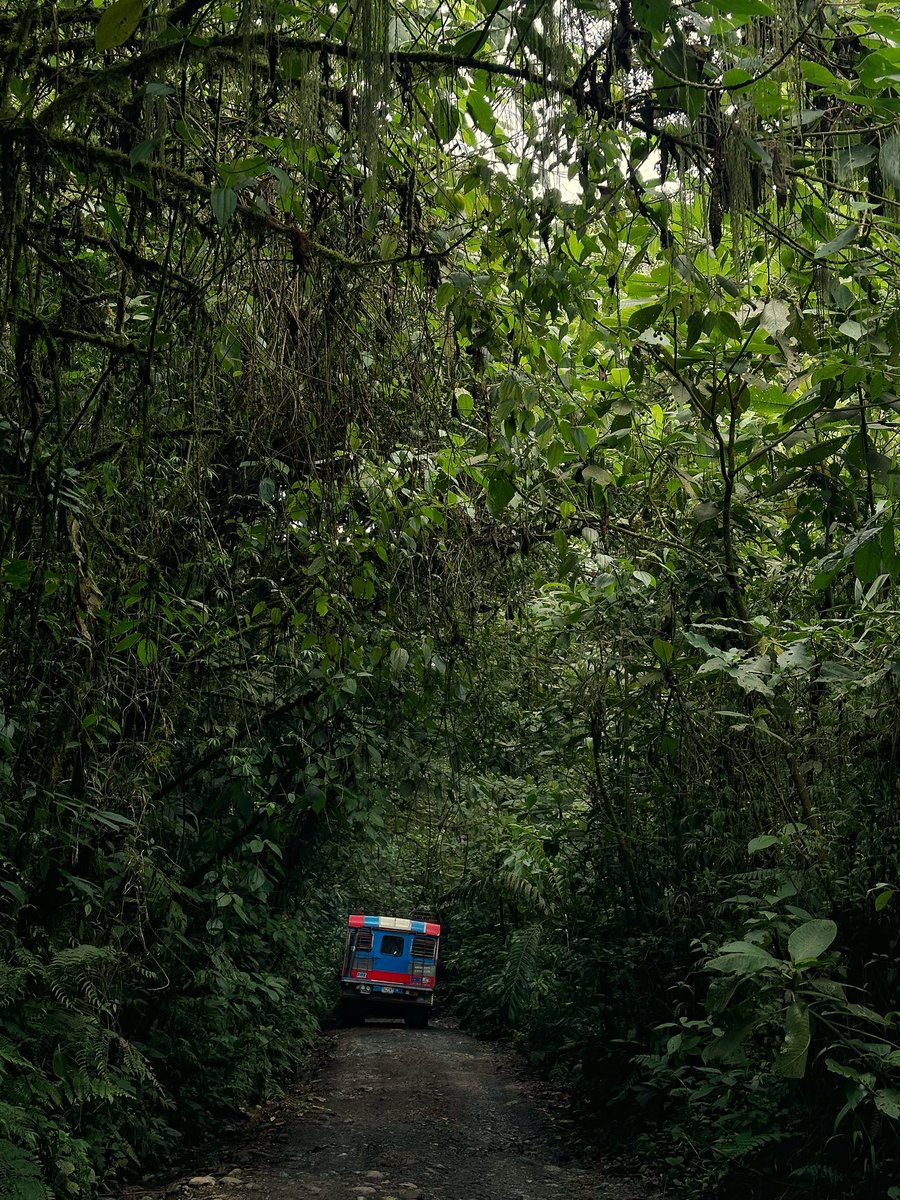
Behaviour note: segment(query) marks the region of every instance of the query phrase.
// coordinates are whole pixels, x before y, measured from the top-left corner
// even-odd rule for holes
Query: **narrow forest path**
[[[193,1200],[437,1200],[637,1200],[649,1195],[640,1183],[606,1176],[597,1168],[576,1162],[565,1151],[511,1059],[456,1029],[434,1027],[419,1032],[384,1020],[334,1034],[334,1049],[314,1082],[301,1087],[258,1120],[218,1157],[199,1164],[197,1172],[157,1190],[129,1189],[121,1199],[176,1197]]]

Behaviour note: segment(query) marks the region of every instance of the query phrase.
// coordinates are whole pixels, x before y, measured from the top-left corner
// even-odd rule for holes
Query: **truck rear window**
[[[393,934],[384,934],[381,939],[380,948],[381,954],[392,956],[403,956],[404,952],[404,937]]]

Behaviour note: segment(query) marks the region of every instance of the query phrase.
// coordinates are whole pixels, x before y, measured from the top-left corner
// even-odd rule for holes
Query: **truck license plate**
[[[383,994],[394,994],[396,988],[389,986],[382,986],[381,990]]]

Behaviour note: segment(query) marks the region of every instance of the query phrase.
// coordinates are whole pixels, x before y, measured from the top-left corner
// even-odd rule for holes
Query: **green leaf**
[[[870,584],[879,573],[881,565],[881,547],[878,538],[871,538],[859,547],[854,557],[854,570],[857,578],[864,584]]]
[[[770,964],[774,965],[778,961],[764,948],[757,943],[742,940],[727,943],[720,947],[720,953],[727,953],[748,954],[765,959]]]
[[[27,900],[26,894],[19,885],[11,881],[0,881],[0,886],[16,899],[20,904],[25,904]]]
[[[312,811],[316,813],[322,812],[326,805],[327,798],[325,791],[316,784],[310,784],[306,789],[305,796]]]
[[[707,969],[719,971],[729,974],[755,974],[764,969],[777,963],[775,959],[765,951],[756,947],[752,953],[728,953],[715,957],[707,963]]]
[[[868,165],[878,157],[878,147],[861,142],[845,146],[839,146],[835,151],[834,156],[835,168],[839,179],[843,180],[851,176],[858,170]]]
[[[792,458],[790,462],[791,469],[815,465],[834,455],[846,443],[848,435],[842,435],[816,444]]]
[[[858,321],[851,319],[846,319],[839,327],[839,331],[854,341],[859,341],[863,335],[864,331],[863,327]]]
[[[859,230],[859,225],[854,224],[847,227],[832,240],[826,243],[820,244],[816,249],[813,256],[816,260],[828,257],[846,248],[856,240]]]
[[[152,664],[155,660],[157,656],[157,647],[156,642],[150,639],[140,639],[137,644],[137,652],[138,658],[142,665],[146,667]]]
[[[443,144],[450,142],[457,134],[459,127],[459,111],[457,105],[444,96],[439,96],[436,101],[433,119],[435,133],[439,141]]]
[[[583,478],[590,483],[598,485],[603,488],[607,488],[612,482],[612,474],[608,469],[597,464],[589,464],[584,467],[582,474]]]
[[[35,564],[29,560],[16,558],[14,559],[7,559],[0,563],[0,584],[15,590],[23,590],[27,588],[32,577]]]
[[[590,451],[590,445],[588,441],[587,434],[583,428],[576,426],[571,429],[571,441],[583,458],[587,457]]]
[[[900,188],[900,134],[893,134],[882,142],[879,153],[879,164],[883,177],[896,188]]]
[[[401,647],[396,646],[391,650],[390,657],[390,664],[392,672],[397,673],[401,673],[406,667],[409,662],[409,653]]]
[[[752,1032],[756,1026],[756,1018],[751,1018],[717,1038],[703,1049],[701,1056],[705,1063],[726,1060],[734,1056]]]
[[[103,51],[115,48],[125,43],[137,29],[144,11],[144,0],[117,0],[103,12],[95,32],[96,49]]]
[[[662,303],[657,303],[635,309],[629,317],[628,322],[629,328],[639,333],[644,331],[654,325],[665,307]]]
[[[509,503],[515,494],[515,487],[507,474],[499,473],[493,476],[488,487],[487,502],[489,510],[494,517],[499,516]]]
[[[665,664],[669,664],[673,661],[674,649],[671,643],[665,639],[656,638],[653,642],[653,646],[654,652],[659,660]]]
[[[748,854],[753,854],[776,845],[780,844],[780,838],[772,835],[762,835],[751,840],[748,844],[747,848]]]
[[[248,157],[236,159],[230,162],[221,162],[217,164],[217,172],[223,186],[237,189],[269,172],[269,164],[267,158],[261,154]]]
[[[152,138],[144,141],[133,147],[129,154],[129,160],[132,166],[134,166],[147,159],[154,153],[159,144],[159,138]]]
[[[131,648],[141,639],[141,635],[138,631],[125,636],[114,646],[114,652],[119,653]]]
[[[483,29],[479,27],[468,31],[459,38],[453,46],[453,56],[456,57],[466,58],[472,55],[476,48],[486,40],[485,34]]]
[[[849,1003],[846,1007],[848,1013],[852,1015],[880,1026],[886,1026],[888,1023],[887,1019],[879,1013],[871,1009],[866,1006],[854,1003]]]
[[[718,313],[716,319],[717,326],[726,337],[738,341],[742,340],[744,335],[738,322],[732,313],[724,310]]]
[[[894,82],[898,74],[897,67],[886,47],[882,47],[878,50],[874,51],[857,63],[857,71],[859,82],[862,86],[880,89],[884,83]]]
[[[788,943],[788,951],[792,961],[796,963],[816,959],[829,948],[837,935],[837,925],[830,919],[815,919],[805,923],[791,933]]]
[[[211,190],[211,204],[214,216],[220,228],[224,228],[236,211],[237,203],[237,194],[231,187],[216,187]]]
[[[130,818],[122,814],[107,810],[95,810],[92,814],[93,817],[100,820],[109,826],[120,826],[135,827],[135,822]]]
[[[735,17],[762,16],[775,16],[775,10],[762,0],[709,0],[710,7],[717,11],[726,13]]]
[[[773,1065],[774,1072],[784,1078],[801,1079],[805,1074],[811,1037],[809,1012],[805,1002],[795,1000],[790,1004],[785,1017],[784,1040],[780,1051]]]
[[[496,127],[496,120],[493,109],[484,94],[473,89],[467,96],[467,109],[475,124],[481,131],[487,134],[492,134]]]
[[[840,89],[843,85],[835,75],[820,63],[810,60],[801,60],[799,66],[802,76],[806,81],[815,85],[832,89],[836,87]]]
[[[875,1091],[874,1098],[875,1107],[885,1115],[894,1120],[900,1120],[900,1089],[889,1087]]]
[[[632,7],[632,15],[642,29],[652,32],[659,32],[665,28],[672,10],[672,0],[633,0]]]
[[[741,67],[733,67],[724,72],[721,78],[720,83],[722,87],[731,89],[741,87],[753,79],[752,73]]]
[[[883,36],[893,43],[900,43],[900,20],[889,10],[895,6],[889,5],[884,13],[866,13],[866,24],[869,29]]]

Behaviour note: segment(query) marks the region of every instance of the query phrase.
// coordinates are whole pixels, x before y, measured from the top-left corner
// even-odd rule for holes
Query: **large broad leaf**
[[[825,919],[814,919],[803,924],[791,934],[788,943],[788,951],[794,963],[815,959],[827,950],[837,935],[837,926],[833,921]]]
[[[501,473],[497,473],[492,478],[488,487],[487,500],[488,509],[493,516],[498,516],[507,506],[515,494],[515,488],[508,475]]]
[[[672,0],[633,0],[632,11],[634,18],[645,31],[661,31],[666,25],[672,9]]]
[[[733,17],[766,16],[773,16],[775,11],[770,5],[760,0],[710,0],[710,6],[717,11],[726,13]]]
[[[211,205],[216,220],[220,228],[224,227],[232,217],[237,208],[237,194],[231,187],[216,187],[211,190]]]
[[[728,1060],[736,1055],[756,1025],[756,1018],[751,1018],[728,1031],[706,1046],[702,1052],[702,1058],[705,1063]]]
[[[117,0],[104,11],[96,28],[95,37],[97,49],[101,51],[112,49],[124,44],[137,29],[144,11],[144,0]]]
[[[883,177],[895,187],[900,186],[900,135],[894,134],[882,142],[879,153],[879,163]]]
[[[780,844],[781,840],[779,837],[772,835],[762,835],[751,840],[748,844],[747,848],[748,854],[753,854],[776,845]]]
[[[720,947],[720,954],[730,954],[734,953],[745,954],[750,954],[767,959],[773,965],[776,961],[772,955],[761,946],[754,942],[741,940],[727,943]]]
[[[0,887],[2,887],[20,903],[25,904],[27,900],[26,894],[19,885],[11,881],[0,881]]]
[[[707,965],[707,969],[734,974],[754,974],[778,962],[760,948],[754,948],[753,952],[740,952],[726,953],[711,960]]]
[[[780,1051],[773,1065],[775,1073],[785,1078],[801,1079],[805,1073],[811,1036],[809,1014],[806,1004],[796,999],[788,1008],[785,1020],[784,1040]]]
[[[459,111],[457,105],[445,96],[438,96],[435,103],[433,122],[435,133],[438,140],[443,144],[450,142],[456,135],[459,129]]]
[[[493,133],[496,128],[496,116],[489,100],[481,90],[473,87],[468,94],[466,103],[468,112],[477,128],[489,135]]]
[[[799,67],[803,78],[808,82],[817,86],[826,87],[830,90],[840,89],[845,86],[844,82],[819,63],[811,60],[800,60]]]
[[[854,556],[854,570],[857,578],[864,584],[870,584],[878,574],[881,568],[881,548],[878,540],[873,538],[861,545]]]
[[[791,468],[812,466],[824,461],[838,452],[846,442],[848,435],[844,434],[834,438],[830,438],[805,450],[790,460]]]
[[[834,160],[836,170],[840,179],[845,179],[851,176],[857,171],[869,165],[879,154],[879,147],[863,142],[858,142],[843,146],[839,146],[835,149]]]
[[[759,321],[761,327],[767,332],[775,336],[779,336],[784,333],[790,324],[791,312],[789,305],[780,299],[770,299],[763,305]]]
[[[833,240],[819,245],[814,252],[814,259],[820,259],[825,258],[846,248],[856,240],[859,230],[859,226],[855,224],[847,227],[838,234]]]

